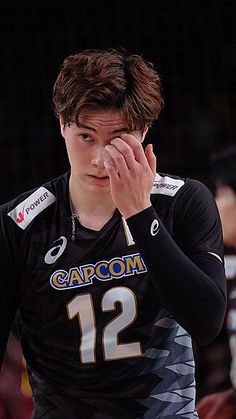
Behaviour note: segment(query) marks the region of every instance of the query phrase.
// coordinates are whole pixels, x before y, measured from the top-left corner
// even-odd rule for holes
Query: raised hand
[[[109,176],[112,197],[116,206],[125,218],[127,218],[143,210],[151,205],[150,199],[150,195],[156,171],[156,158],[153,152],[152,144],[148,144],[144,152],[141,142],[131,134],[123,134],[118,138],[113,139],[105,148],[104,155],[104,165]]]

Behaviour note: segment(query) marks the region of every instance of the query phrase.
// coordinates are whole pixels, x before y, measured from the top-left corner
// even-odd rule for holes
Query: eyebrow
[[[98,132],[97,131],[95,128],[87,126],[88,125],[81,123],[79,123],[77,124],[79,128],[82,128],[90,130],[94,132]],[[129,131],[127,127],[123,127],[116,129],[112,131],[112,133],[116,133],[127,132]]]

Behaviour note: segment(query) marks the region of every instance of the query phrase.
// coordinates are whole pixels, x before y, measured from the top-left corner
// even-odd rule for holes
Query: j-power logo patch
[[[12,211],[10,211],[7,215],[12,218],[15,223],[22,229],[24,230],[37,215],[54,202],[55,202],[56,198],[53,194],[44,187],[41,187],[38,189],[26,199],[15,207]]]

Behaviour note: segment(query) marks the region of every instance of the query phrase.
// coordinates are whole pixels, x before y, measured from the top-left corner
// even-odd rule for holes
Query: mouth
[[[100,175],[91,175],[93,174],[89,175],[89,176],[99,179],[109,179],[109,176],[107,175],[102,176]]]
[[[109,176],[100,176],[92,175],[88,175],[91,181],[94,183],[103,185],[104,184],[109,183]]]

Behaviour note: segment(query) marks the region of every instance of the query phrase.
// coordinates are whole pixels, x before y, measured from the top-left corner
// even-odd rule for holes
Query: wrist
[[[123,212],[122,213],[123,218],[126,220],[131,217],[143,211],[148,208],[152,206],[151,202],[147,203],[146,205],[139,208],[134,208],[127,210]]]

